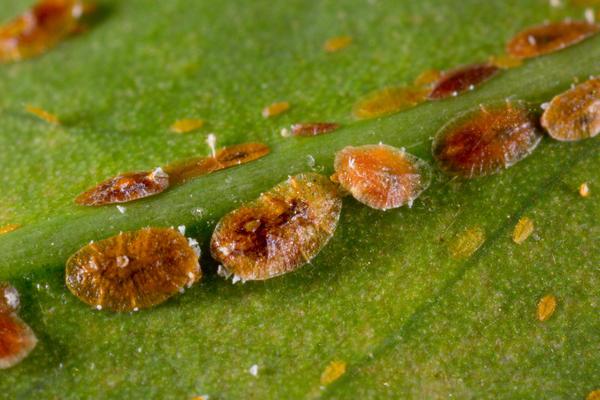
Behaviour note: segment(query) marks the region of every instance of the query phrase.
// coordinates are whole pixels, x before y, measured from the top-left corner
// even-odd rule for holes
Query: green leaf
[[[2,162],[0,223],[22,223],[25,227],[0,237],[0,278],[16,285],[23,296],[21,316],[38,333],[39,345],[25,361],[0,375],[0,389],[7,398],[187,398],[206,393],[217,399],[348,398],[583,398],[599,384],[600,360],[597,349],[600,215],[598,198],[600,157],[598,139],[562,144],[546,138],[530,157],[496,176],[462,182],[439,175],[413,208],[377,213],[347,198],[336,235],[313,263],[292,274],[262,282],[232,285],[214,275],[215,266],[206,253],[201,260],[206,278],[184,294],[154,309],[123,315],[94,311],[70,294],[64,284],[64,261],[84,243],[145,225],[185,225],[205,246],[216,221],[226,212],[292,174],[311,170],[307,157],[314,157],[316,170],[330,174],[334,152],[346,145],[385,142],[430,160],[430,137],[454,115],[482,103],[515,97],[539,105],[575,82],[600,71],[600,36],[502,73],[472,92],[376,120],[355,123],[349,113],[354,102],[372,89],[407,82],[426,68],[449,68],[500,53],[507,38],[523,27],[549,19],[581,15],[581,8],[553,8],[543,1],[423,1],[223,2],[130,0],[103,3],[103,16],[83,35],[72,38],[38,59],[0,67],[0,154]],[[151,168],[187,156],[208,153],[203,139],[210,130],[217,134],[220,145],[259,140],[272,146],[272,154],[258,161],[198,179],[150,199],[128,204],[124,215],[111,206],[88,210],[74,205],[72,199],[85,188],[120,171]],[[282,139],[278,131],[293,122],[313,120],[342,122],[344,127],[332,134],[306,139]],[[451,259],[448,248],[458,235],[475,226],[486,231],[484,245],[467,260]],[[177,135],[167,132],[172,121],[195,116],[209,121],[205,132]],[[58,114],[65,124],[53,128],[24,113],[22,105],[32,103]],[[320,375],[331,360],[344,360],[348,367],[346,374],[329,386],[320,388]],[[512,229],[522,215],[535,221],[534,234],[520,246],[511,241]],[[325,54],[320,47],[327,37],[349,33],[355,42],[339,54]],[[548,293],[558,298],[556,313],[543,324],[535,319],[537,301]],[[291,101],[291,111],[268,121],[259,116],[263,106],[279,100]],[[0,10],[6,20],[27,5],[20,0]],[[581,182],[589,183],[593,194],[584,200],[576,191]],[[247,371],[255,363],[259,369],[256,378]]]

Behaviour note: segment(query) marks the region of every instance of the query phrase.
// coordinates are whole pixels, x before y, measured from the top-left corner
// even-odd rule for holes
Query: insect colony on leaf
[[[348,192],[358,201],[374,209],[386,210],[412,204],[430,185],[432,172],[426,162],[400,149],[380,143],[341,149],[335,156],[335,174],[330,178],[314,173],[305,173],[290,177],[256,199],[228,213],[217,224],[210,242],[211,256],[221,264],[220,273],[242,281],[267,279],[293,271],[312,260],[333,236],[341,213],[343,195]],[[85,246],[70,257],[66,265],[66,284],[70,291],[82,301],[98,309],[127,312],[155,306],[198,281],[203,276],[198,259],[200,252],[197,242],[172,228],[147,227],[137,231],[125,232]],[[531,153],[542,139],[535,115],[526,104],[518,101],[508,101],[502,104],[489,104],[457,116],[439,131],[433,142],[433,155],[443,172],[467,179],[496,173],[515,164]],[[470,90],[499,73],[499,69],[520,65],[520,60],[549,53],[578,42],[598,31],[598,26],[587,22],[565,21],[530,28],[516,35],[507,45],[507,55],[489,63],[475,64],[440,73],[435,70],[424,71],[411,86],[386,88],[369,95],[355,106],[354,113],[357,118],[373,118],[414,106],[426,100],[438,100]],[[269,147],[259,143],[247,143],[215,150],[213,139],[211,156],[180,161],[155,170],[122,174],[107,180],[77,197],[75,203],[91,206],[128,202],[161,193],[169,187],[212,172],[258,159],[270,153]],[[87,8],[82,2],[74,0],[42,0],[31,10],[0,29],[0,61],[11,61],[40,54],[80,28],[79,20]],[[598,78],[591,79],[552,99],[541,118],[541,124],[553,139],[572,141],[596,136],[600,130],[600,86]],[[36,339],[30,328],[17,317],[18,293],[9,285],[0,285],[0,368],[7,368],[19,362],[35,347]],[[476,226],[463,231],[450,246],[451,257],[458,259],[469,257],[485,242],[485,230]],[[304,123],[293,125],[286,136],[314,136],[338,129],[338,123]],[[202,120],[179,120],[171,128],[172,132],[183,133],[202,127]],[[538,318],[543,321],[549,318],[555,307],[552,296],[545,296],[538,307]],[[513,240],[521,244],[534,229],[524,218],[516,228]],[[279,102],[263,108],[263,117],[269,118],[288,111],[289,102]],[[331,39],[325,46],[326,52],[338,51],[350,44],[351,37]],[[44,114],[31,110],[44,119]]]

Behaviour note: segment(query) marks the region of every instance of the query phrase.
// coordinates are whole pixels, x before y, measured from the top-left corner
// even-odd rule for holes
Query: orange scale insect
[[[140,172],[126,173],[104,181],[92,188],[79,195],[74,201],[78,204],[88,206],[97,206],[101,205],[127,202],[151,196],[163,192],[169,185],[169,175],[164,172],[160,167],[150,172],[146,171]]]
[[[399,207],[406,204],[410,207],[412,203],[422,192],[428,188],[431,180],[431,169],[427,163],[401,149],[382,144],[356,147],[349,146],[343,149],[336,154],[334,166],[335,170],[334,179],[355,198],[362,203],[374,209],[385,210]]]
[[[513,165],[527,156],[536,148],[542,137],[541,133],[537,128],[536,118],[524,104],[519,102],[513,103],[507,103],[478,108],[460,115],[441,128],[433,141],[433,154],[442,170],[452,175],[461,176],[469,178],[494,174]]]
[[[227,275],[234,275],[234,280],[264,280],[293,271],[308,262],[324,247],[335,231],[341,210],[342,202],[336,186],[324,176],[313,173],[306,173],[289,178],[263,194],[256,200],[237,209],[224,216],[216,227],[211,240],[211,255],[221,264]]]
[[[37,339],[31,328],[14,313],[0,313],[0,369],[7,369],[21,362],[35,347],[37,343]]]
[[[552,138],[561,141],[574,141],[594,137],[600,133],[600,78],[593,78],[553,98],[544,112],[541,119],[541,124],[547,131]]]
[[[442,73],[441,77],[434,86],[428,98],[438,100],[457,95],[465,91],[474,89],[479,84],[491,78],[498,73],[499,68],[490,64],[484,63],[465,66],[457,69]]]
[[[506,50],[509,55],[518,58],[523,59],[535,57],[557,51],[577,43],[598,32],[600,28],[597,24],[590,23],[585,21],[575,21],[565,20],[565,21],[549,23],[528,28],[522,31],[515,36],[507,43]]]
[[[246,143],[227,147],[226,147],[218,151],[215,157],[218,163],[222,165],[222,168],[226,168],[237,165],[243,164],[263,157],[269,154],[270,150],[268,146],[260,143]]]
[[[171,185],[175,185],[184,183],[194,178],[205,175],[223,168],[222,166],[214,157],[198,157],[175,162],[164,167],[165,170],[169,177],[169,181]]]
[[[78,31],[81,27],[80,20],[85,12],[92,8],[79,0],[41,0],[30,9],[20,16],[0,27],[0,62],[16,61],[41,54],[65,38]]]
[[[330,122],[310,122],[306,123],[301,123],[293,124],[289,133],[283,136],[302,136],[304,137],[315,136],[327,133],[334,131],[340,127],[340,125],[336,123]]]
[[[68,259],[66,266],[66,284],[70,291],[82,301],[99,309],[106,309],[119,312],[135,311],[141,308],[146,308],[162,303],[170,297],[199,280],[202,274],[198,260],[199,249],[194,241],[190,241],[175,229],[169,228],[145,228],[137,231],[121,233],[112,237],[86,245]]]
[[[425,86],[407,86],[405,87],[390,87],[379,90],[368,95],[357,103],[353,109],[353,113],[357,118],[362,119],[373,118],[401,111],[415,106],[425,101],[431,89]]]

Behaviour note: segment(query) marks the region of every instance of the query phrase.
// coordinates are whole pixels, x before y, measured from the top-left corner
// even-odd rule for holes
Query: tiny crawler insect
[[[299,123],[291,125],[291,130],[284,130],[285,134],[281,134],[284,136],[315,136],[331,132],[339,128],[340,126],[339,124],[331,122],[311,122],[307,123]]]
[[[338,37],[333,37],[329,39],[324,43],[323,47],[326,52],[330,53],[337,52],[344,49],[349,46],[352,42],[352,37],[348,36],[336,36]]]
[[[557,304],[557,300],[555,296],[551,295],[546,295],[539,300],[537,307],[537,319],[542,322],[547,320],[554,314]]]
[[[322,385],[328,385],[339,379],[343,375],[345,374],[346,370],[346,363],[343,361],[332,361],[324,370],[321,375],[320,381]]]
[[[152,171],[148,171],[127,173],[108,179],[79,195],[74,201],[78,204],[88,206],[96,206],[110,204],[127,202],[151,196],[163,192],[169,185],[169,176],[160,167]]]
[[[289,102],[278,102],[269,105],[265,107],[262,111],[262,115],[264,118],[268,118],[276,116],[285,112],[290,108],[290,106]]]
[[[465,259],[469,257],[477,251],[485,241],[485,231],[480,226],[476,226],[467,229],[457,235],[455,239],[450,243],[449,247],[450,255],[455,259]]]
[[[509,55],[514,57],[523,59],[535,57],[553,52],[575,44],[599,31],[600,26],[584,21],[575,21],[565,20],[565,21],[549,23],[528,28],[522,31],[515,36],[507,43],[506,50]]]
[[[425,101],[430,91],[429,88],[421,86],[408,86],[404,87],[391,87],[376,91],[368,95],[357,103],[353,109],[353,113],[357,118],[362,119],[373,118],[404,110],[415,106]]]
[[[520,244],[524,243],[527,238],[532,234],[534,229],[534,225],[533,220],[527,217],[522,217],[518,222],[515,227],[513,231],[512,238],[516,244]]]
[[[8,313],[12,313],[18,311],[20,303],[20,297],[18,291],[14,287],[9,284],[4,282],[0,282],[0,314]]]
[[[202,274],[198,260],[199,248],[174,228],[152,228],[148,227],[137,231],[124,232],[112,237],[86,245],[69,258],[66,265],[66,284],[70,291],[82,301],[99,309],[106,309],[119,312],[126,312],[149,307],[162,303],[170,297],[199,280]]]
[[[498,72],[499,68],[491,64],[484,63],[470,65],[442,73],[441,77],[434,86],[428,98],[438,100],[457,95],[464,91],[471,90],[477,85],[493,77]]]
[[[14,224],[8,224],[0,226],[0,235],[8,233],[13,231],[21,227],[21,226],[22,225],[13,223]]]
[[[433,142],[433,154],[442,170],[452,175],[461,176],[469,178],[494,174],[513,165],[530,154],[540,142],[542,135],[538,129],[534,116],[524,104],[519,102],[507,102],[494,105],[480,107],[461,114],[440,129]]]
[[[342,206],[342,202],[336,186],[325,177],[314,173],[306,173],[291,177],[263,194],[257,199],[225,215],[219,222],[212,236],[210,245],[212,257],[222,264],[222,271],[226,276],[233,275],[235,280],[264,280],[293,271],[313,258],[325,245],[332,236],[336,228]]]
[[[541,119],[541,124],[547,131],[552,138],[561,141],[574,141],[594,137],[600,133],[600,78],[592,78],[553,98],[544,112]]]
[[[45,121],[50,124],[55,125],[61,124],[59,118],[55,115],[41,108],[33,106],[34,105],[27,105],[26,107],[26,111]]]
[[[84,13],[92,8],[77,0],[40,0],[33,7],[0,28],[0,62],[6,62],[15,61],[35,56],[43,53],[65,38],[77,32],[81,27],[80,20]]]
[[[33,350],[37,343],[37,339],[31,328],[14,313],[0,313],[0,369],[7,369],[17,364],[25,358]]]
[[[581,197],[586,198],[590,196],[590,192],[591,192],[588,184],[586,183],[582,183],[579,187],[578,192]]]
[[[372,208],[385,210],[399,207],[406,204],[410,207],[415,199],[429,186],[431,179],[431,173],[430,168],[426,162],[398,148],[382,144],[356,147],[348,146],[337,153],[334,161],[335,175],[334,179],[355,198],[362,203]]]
[[[186,133],[191,132],[200,128],[204,125],[204,120],[200,119],[182,119],[176,121],[172,124],[170,128],[171,132],[176,133]]]

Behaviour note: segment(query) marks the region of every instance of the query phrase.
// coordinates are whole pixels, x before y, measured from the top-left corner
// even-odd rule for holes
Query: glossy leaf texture
[[[440,127],[464,110],[510,97],[539,106],[578,80],[600,73],[600,36],[502,72],[469,92],[378,119],[355,122],[351,108],[362,96],[381,88],[409,84],[425,69],[447,70],[502,54],[506,40],[523,28],[549,20],[582,17],[584,9],[568,5],[553,7],[546,1],[363,1],[282,2],[105,0],[87,30],[67,40],[39,58],[0,66],[0,156],[2,162],[0,224],[18,223],[24,226],[0,237],[0,280],[9,280],[21,293],[20,315],[38,337],[37,347],[22,363],[0,374],[0,391],[9,398],[138,398],[183,399],[208,394],[212,399],[423,398],[531,399],[546,398],[582,399],[599,385],[598,321],[600,186],[600,146],[598,137],[570,144],[544,138],[533,154],[498,175],[470,180],[451,179],[439,173],[414,205],[380,213],[346,197],[336,234],[312,263],[288,275],[261,282],[232,285],[216,275],[216,265],[208,257],[209,236],[220,217],[292,175],[304,172],[332,173],[335,152],[345,147],[382,142],[405,150],[433,164],[430,141]],[[127,315],[96,311],[73,297],[63,283],[66,259],[88,241],[147,226],[184,226],[203,246],[203,280],[182,294],[153,309]],[[73,204],[76,195],[106,178],[128,171],[148,170],[185,158],[210,154],[204,140],[209,132],[216,133],[218,147],[250,142],[268,143],[272,153],[260,160],[204,176],[150,198],[127,204],[123,214],[113,206],[85,208]],[[333,121],[342,128],[316,137],[281,138],[280,129],[302,121]],[[535,231],[520,246],[512,241],[514,227],[523,215],[534,221]],[[169,131],[171,124],[186,117],[205,120],[203,128],[181,136]],[[541,323],[536,316],[539,299],[551,293],[558,301],[552,317]],[[60,117],[57,127],[31,117],[23,107],[30,103]],[[453,257],[456,241],[467,232],[477,232],[477,243],[462,257]],[[352,36],[352,45],[332,54],[322,47],[330,37]],[[18,0],[1,7],[0,16],[4,21],[24,10],[29,2]],[[260,114],[265,105],[289,101],[289,111],[267,119]],[[333,363],[346,366],[342,375],[322,386],[322,373]],[[577,190],[586,181],[591,195],[582,198]]]

